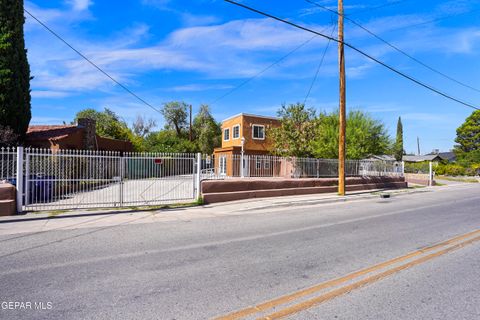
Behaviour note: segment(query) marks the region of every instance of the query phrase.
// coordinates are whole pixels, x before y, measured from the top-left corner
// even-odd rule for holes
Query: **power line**
[[[346,46],[373,61],[381,65],[395,73],[421,86],[446,98],[468,107],[472,108],[476,110],[480,110],[480,109],[469,103],[456,98],[449,95],[448,94],[436,89],[431,86],[420,81],[409,75],[404,73],[385,63],[363,51],[346,42],[343,42],[345,46]],[[283,19],[240,3],[230,0],[223,0],[225,1],[243,8],[248,10],[273,19],[286,24],[290,25],[294,27],[317,35],[335,42],[340,43],[338,39],[334,38],[311,29]]]
[[[464,87],[468,88],[477,92],[480,92],[480,90],[462,82],[434,68],[430,66],[409,54],[403,50],[392,44],[358,23],[354,20],[344,15],[344,18],[374,37],[385,44],[419,64],[433,72],[439,75]],[[336,11],[322,5],[310,0],[304,0],[307,2],[334,14],[338,15],[340,14]]]
[[[328,40],[327,44],[323,52],[323,54],[320,61],[313,79],[311,83],[308,91],[305,97],[304,101],[304,105],[305,105],[307,100],[309,97],[315,83],[318,77],[319,73],[324,61],[325,57],[330,45],[331,41],[332,40]],[[337,27],[335,24],[332,30],[331,35],[332,37]]]
[[[157,112],[161,113],[159,110],[145,100],[129,89],[101,68],[91,60],[74,47],[68,42],[58,34],[39,19],[36,17],[26,9],[24,9],[25,12],[53,35],[61,41],[76,53],[90,64],[99,71],[123,89],[128,93],[147,106]]]
[[[247,84],[251,81],[257,78],[263,74],[276,65],[280,63],[309,43],[315,38],[318,36],[314,34],[314,36],[310,38],[296,47],[280,58],[263,69],[251,77],[247,79],[241,83],[224,94],[220,96],[211,102],[210,105],[212,105],[223,99]]]

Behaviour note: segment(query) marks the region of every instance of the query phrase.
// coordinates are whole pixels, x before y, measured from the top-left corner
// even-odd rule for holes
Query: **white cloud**
[[[274,22],[263,19],[253,19],[251,20],[239,20],[213,26],[183,28],[172,33],[161,43],[152,46],[138,47],[137,40],[143,37],[148,31],[148,27],[144,25],[123,33],[121,38],[102,43],[88,43],[82,39],[70,41],[83,53],[98,65],[106,70],[120,81],[130,83],[135,75],[156,70],[175,70],[200,72],[212,78],[249,77],[265,66],[264,58],[257,56],[265,52],[275,52],[288,49],[309,37],[301,32],[280,26],[275,26]],[[57,91],[98,89],[104,86],[111,86],[111,81],[57,40],[48,39],[53,44],[44,47],[45,35],[40,38],[33,37],[29,45],[29,56],[35,78],[33,82],[36,89]],[[318,40],[316,45],[322,45]]]
[[[141,41],[149,36],[149,25],[139,23],[127,30],[119,31],[115,38],[100,42],[96,42],[68,33],[68,26],[76,19],[92,19],[89,15],[71,11],[43,10],[29,4],[40,15],[50,22],[55,30],[64,28],[62,34],[84,54],[118,80],[129,85],[136,85],[135,79],[142,74],[161,71],[185,71],[198,73],[209,79],[247,78],[252,76],[312,36],[307,33],[268,19],[246,19],[211,25],[180,28],[166,36],[163,41],[143,46]],[[114,86],[109,79],[43,30],[29,28],[27,32],[30,60],[32,67],[34,89],[39,91],[70,92],[78,90],[109,90]],[[419,33],[403,32],[391,41],[401,48],[411,53],[436,51],[442,54],[473,52],[480,39],[480,29],[451,29],[427,28]],[[282,79],[310,77],[313,66],[318,64],[319,52],[324,48],[326,41],[317,36],[313,41],[261,76]],[[353,29],[348,31],[348,40],[376,57],[387,61],[393,49],[375,40],[361,30]],[[402,15],[373,20],[367,24],[368,28],[380,33],[423,20],[419,15]],[[359,55],[351,54],[348,59],[349,78],[361,78],[375,65]],[[327,55],[322,71],[322,76],[334,76],[336,72],[336,52],[332,48]],[[199,91],[207,89],[199,85],[176,86],[172,91]],[[314,30],[324,30],[327,26],[313,25]],[[207,17],[203,23],[214,23],[214,17]],[[154,1],[158,5],[166,5],[168,1]]]
[[[187,85],[177,86],[167,89],[169,90],[177,92],[194,92],[198,91],[217,90],[224,90],[233,88],[233,86],[229,85],[217,85],[197,84],[189,84]]]
[[[217,23],[221,20],[217,17],[212,15],[200,15],[188,13],[183,13],[182,16],[181,14],[184,25],[189,26],[212,25],[211,24]]]
[[[38,90],[34,90],[31,92],[31,96],[35,98],[61,98],[66,97],[71,95],[71,93],[70,92],[62,91],[56,91]]]
[[[88,9],[93,3],[93,1],[89,0],[67,0],[67,2],[74,10],[79,11],[83,11]]]

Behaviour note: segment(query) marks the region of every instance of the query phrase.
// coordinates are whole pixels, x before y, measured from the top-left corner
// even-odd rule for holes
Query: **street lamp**
[[[243,136],[241,139],[241,162],[241,178],[244,178],[244,169],[245,165],[244,160],[244,149],[245,139]]]

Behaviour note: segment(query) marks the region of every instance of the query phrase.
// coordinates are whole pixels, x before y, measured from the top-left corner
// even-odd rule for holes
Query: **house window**
[[[253,125],[252,131],[253,137],[253,139],[262,140],[266,139],[265,138],[265,126],[261,125]]]
[[[240,125],[237,125],[233,126],[233,139],[238,139],[240,136]]]
[[[226,128],[225,130],[224,128],[224,141],[229,141],[230,139],[230,128]]]

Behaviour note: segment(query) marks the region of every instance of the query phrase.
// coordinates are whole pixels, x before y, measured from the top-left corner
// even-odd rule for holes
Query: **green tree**
[[[346,138],[346,155],[348,159],[361,159],[373,154],[384,154],[389,150],[391,143],[384,125],[381,121],[373,119],[368,113],[353,110],[348,113],[347,119]],[[313,155],[319,158],[329,158],[334,159],[338,158],[338,143],[339,121],[338,111],[328,114],[324,113],[319,116],[315,133],[311,143]]]
[[[401,161],[405,152],[404,150],[403,133],[403,125],[400,116],[397,123],[397,127],[396,140],[394,146],[394,155],[397,161]]]
[[[146,148],[149,152],[179,153],[192,153],[197,151],[197,147],[194,142],[189,141],[186,137],[179,137],[175,131],[167,129],[156,132],[154,132],[148,135],[145,142]]]
[[[198,147],[198,151],[205,154],[209,154],[213,153],[214,148],[221,146],[221,127],[215,120],[211,114],[210,109],[208,105],[202,105],[198,113],[195,117],[193,121],[193,130],[196,142]]]
[[[461,157],[463,153],[468,153],[473,151],[480,150],[480,110],[475,110],[457,130],[457,136],[455,140],[457,144],[455,147],[455,152],[458,154],[456,155]]]
[[[121,120],[119,116],[114,112],[106,107],[103,111],[97,111],[93,109],[85,109],[78,112],[75,117],[75,121],[81,118],[86,118],[91,119],[96,121],[96,130],[97,134],[103,137],[122,140],[130,140],[132,133],[125,121]]]
[[[164,118],[167,124],[167,128],[175,130],[177,136],[181,136],[182,130],[187,127],[188,109],[190,106],[184,102],[173,101],[164,104],[163,107],[160,111]]]
[[[24,140],[31,117],[30,76],[30,68],[28,63],[25,45],[23,27],[25,20],[23,12],[23,0],[1,0],[0,3],[0,125],[7,129],[10,128],[18,137],[20,142]]]
[[[18,135],[9,127],[4,127],[0,125],[0,147],[12,147],[16,145],[18,140]]]
[[[456,162],[461,165],[465,167],[468,167],[473,166],[477,164],[480,164],[480,149],[476,150],[475,150],[468,152],[462,152],[458,153],[457,159]]]
[[[135,134],[128,126],[126,122],[121,119],[116,113],[106,107],[103,111],[97,111],[93,109],[85,109],[78,112],[75,117],[75,122],[82,118],[88,118],[96,121],[96,132],[99,136],[109,138],[127,141],[131,142],[135,151],[141,152],[142,151],[147,151],[145,145],[145,139],[140,135]]]
[[[277,115],[281,118],[281,127],[269,129],[273,142],[273,147],[272,152],[277,155],[286,156],[306,157],[311,156],[311,148],[310,141],[315,137],[315,125],[316,119],[315,110],[305,107],[305,105],[301,103],[285,105],[283,104]]]

